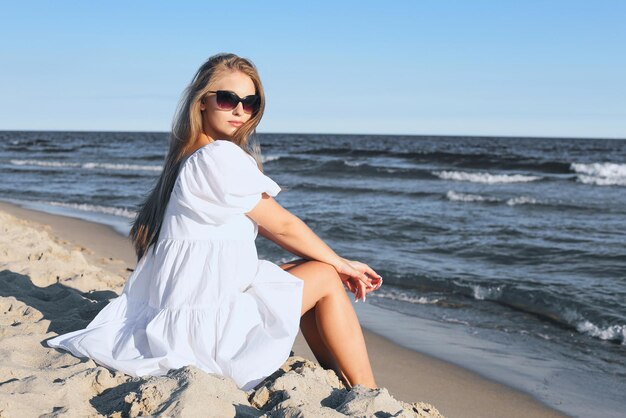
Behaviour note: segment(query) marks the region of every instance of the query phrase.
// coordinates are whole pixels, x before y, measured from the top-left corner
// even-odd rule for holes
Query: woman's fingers
[[[372,289],[370,290],[374,290],[378,288],[382,282],[382,278],[381,278],[377,276],[373,277],[368,277],[368,279],[369,287]]]
[[[377,278],[382,279],[382,276],[381,276],[377,273],[369,266],[367,264],[356,261],[352,261],[354,262],[351,262],[355,268],[356,269],[363,274],[364,277],[370,276],[372,278]]]
[[[368,278],[368,284],[371,285],[367,287],[366,291],[369,293],[378,289],[379,289],[382,284],[382,278],[375,277],[373,278]]]
[[[381,276],[372,269],[371,267],[367,266],[368,270],[368,273],[373,277],[381,278],[382,280],[382,276]]]
[[[351,280],[354,280],[350,284],[355,289],[350,291],[355,294],[355,301],[362,299],[364,302],[366,299],[366,295],[371,292],[377,290],[382,284],[382,279],[374,278],[376,279],[364,278],[360,275],[352,276]]]
[[[383,280],[382,279],[381,277],[375,277],[372,281],[374,285],[375,288],[380,287],[380,284],[381,286]]]
[[[382,276],[381,276],[369,266],[366,264],[362,263],[362,265],[364,272],[368,275],[373,278],[382,279]]]
[[[358,299],[363,299],[361,300],[365,301],[365,296],[367,292],[366,287],[366,282],[359,280],[358,279],[357,284],[358,291],[357,295],[356,300],[358,303]]]
[[[357,261],[347,260],[346,261],[339,270],[341,274],[347,276],[344,282],[349,291],[355,294],[355,300],[361,299],[365,301],[367,293],[379,289],[382,283],[382,277],[375,272],[372,268],[365,264]]]

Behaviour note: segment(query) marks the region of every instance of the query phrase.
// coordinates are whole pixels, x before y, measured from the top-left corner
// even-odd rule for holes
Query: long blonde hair
[[[143,203],[139,205],[129,235],[135,249],[137,261],[141,259],[149,247],[158,240],[166,207],[173,189],[183,159],[188,155],[202,130],[200,102],[220,77],[234,71],[239,71],[249,76],[252,80],[260,100],[259,109],[228,139],[239,146],[256,160],[260,170],[263,170],[260,154],[260,147],[255,137],[256,128],[264,114],[265,100],[264,91],[256,68],[251,61],[230,53],[220,53],[210,57],[197,71],[190,84],[184,91],[175,113],[169,138],[169,150],[165,160],[163,169],[157,182]]]

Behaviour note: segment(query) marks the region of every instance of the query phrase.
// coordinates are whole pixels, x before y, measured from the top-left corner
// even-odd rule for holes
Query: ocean
[[[355,306],[364,326],[402,345],[437,356],[524,391],[571,416],[621,416],[626,406],[626,140],[606,139],[300,134],[258,134],[266,173],[283,188],[276,201],[302,219],[341,256],[367,263],[385,278],[383,286]],[[155,184],[167,151],[167,133],[1,131],[0,136],[0,199],[26,207],[108,224],[127,235],[135,208]],[[280,264],[296,257],[260,236],[256,239],[260,257]]]

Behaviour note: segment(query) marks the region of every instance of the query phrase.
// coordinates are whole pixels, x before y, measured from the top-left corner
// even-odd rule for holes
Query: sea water
[[[384,285],[356,307],[363,325],[405,346],[443,358],[530,393],[538,399],[573,416],[621,416],[626,406],[626,140],[605,139],[285,134],[256,134],[255,139],[261,146],[265,172],[283,188],[276,201],[302,219],[341,256],[368,264],[384,277]],[[27,207],[110,224],[126,235],[137,207],[155,184],[168,149],[166,133],[47,132],[4,132],[0,132],[0,199]],[[280,264],[296,257],[259,236],[257,242],[260,257]]]

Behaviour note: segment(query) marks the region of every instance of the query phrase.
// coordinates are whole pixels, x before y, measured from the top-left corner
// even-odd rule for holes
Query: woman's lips
[[[238,126],[236,127],[243,125],[243,122],[229,121],[230,124],[234,126]]]

